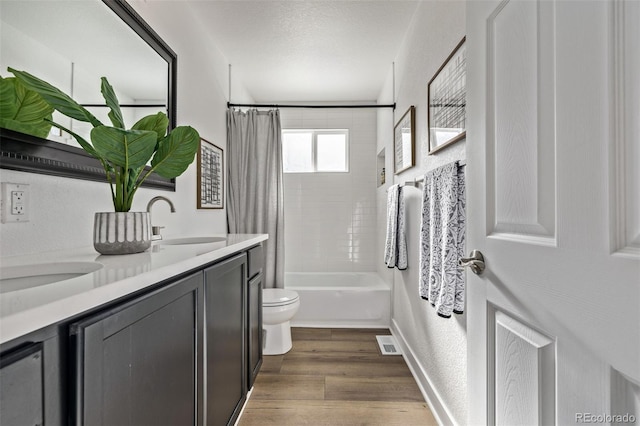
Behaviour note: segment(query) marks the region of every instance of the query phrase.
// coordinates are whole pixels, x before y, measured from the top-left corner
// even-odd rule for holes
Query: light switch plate
[[[2,223],[21,222],[29,222],[29,185],[3,182],[1,186],[2,197],[1,202],[2,217],[1,218]]]

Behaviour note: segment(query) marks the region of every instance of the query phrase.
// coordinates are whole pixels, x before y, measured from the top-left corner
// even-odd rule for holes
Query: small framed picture
[[[394,127],[394,173],[398,174],[405,170],[414,166],[415,164],[415,107],[411,106]]]
[[[429,155],[434,153],[466,137],[466,55],[465,38],[463,38],[433,77],[428,84],[428,133]]]
[[[214,144],[201,138],[200,145],[197,155],[197,209],[222,209],[224,197],[223,188],[223,150]]]

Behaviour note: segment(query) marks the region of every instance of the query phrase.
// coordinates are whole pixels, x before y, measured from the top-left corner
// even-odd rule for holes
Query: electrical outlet
[[[25,215],[25,198],[24,191],[11,191],[11,215]]]
[[[2,196],[1,200],[2,208],[2,223],[17,222],[25,222],[29,221],[28,212],[29,214],[29,185],[25,184],[19,184],[3,182],[2,185]]]
[[[21,205],[12,205],[11,215],[24,215],[25,213],[24,205],[20,204]]]

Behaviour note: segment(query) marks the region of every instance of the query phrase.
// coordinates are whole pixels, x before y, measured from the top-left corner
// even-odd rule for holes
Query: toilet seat
[[[296,303],[299,299],[298,293],[291,290],[281,289],[263,289],[263,306],[266,307],[284,306]]]

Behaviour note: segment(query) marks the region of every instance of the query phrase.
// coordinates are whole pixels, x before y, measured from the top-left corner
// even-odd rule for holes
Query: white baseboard
[[[237,418],[234,424],[234,426],[239,426],[240,419],[241,419],[246,407],[248,404],[253,391],[253,386],[247,393],[245,401]]]
[[[390,328],[388,323],[376,322],[368,322],[364,321],[360,322],[356,321],[347,322],[341,321],[299,321],[291,320],[290,323],[291,327],[310,328],[355,328],[386,329]]]
[[[439,392],[434,388],[428,375],[418,360],[413,349],[409,346],[396,321],[392,319],[390,329],[392,334],[396,339],[402,350],[403,356],[419,387],[436,420],[439,425],[456,425],[450,412],[447,408],[440,396]]]

